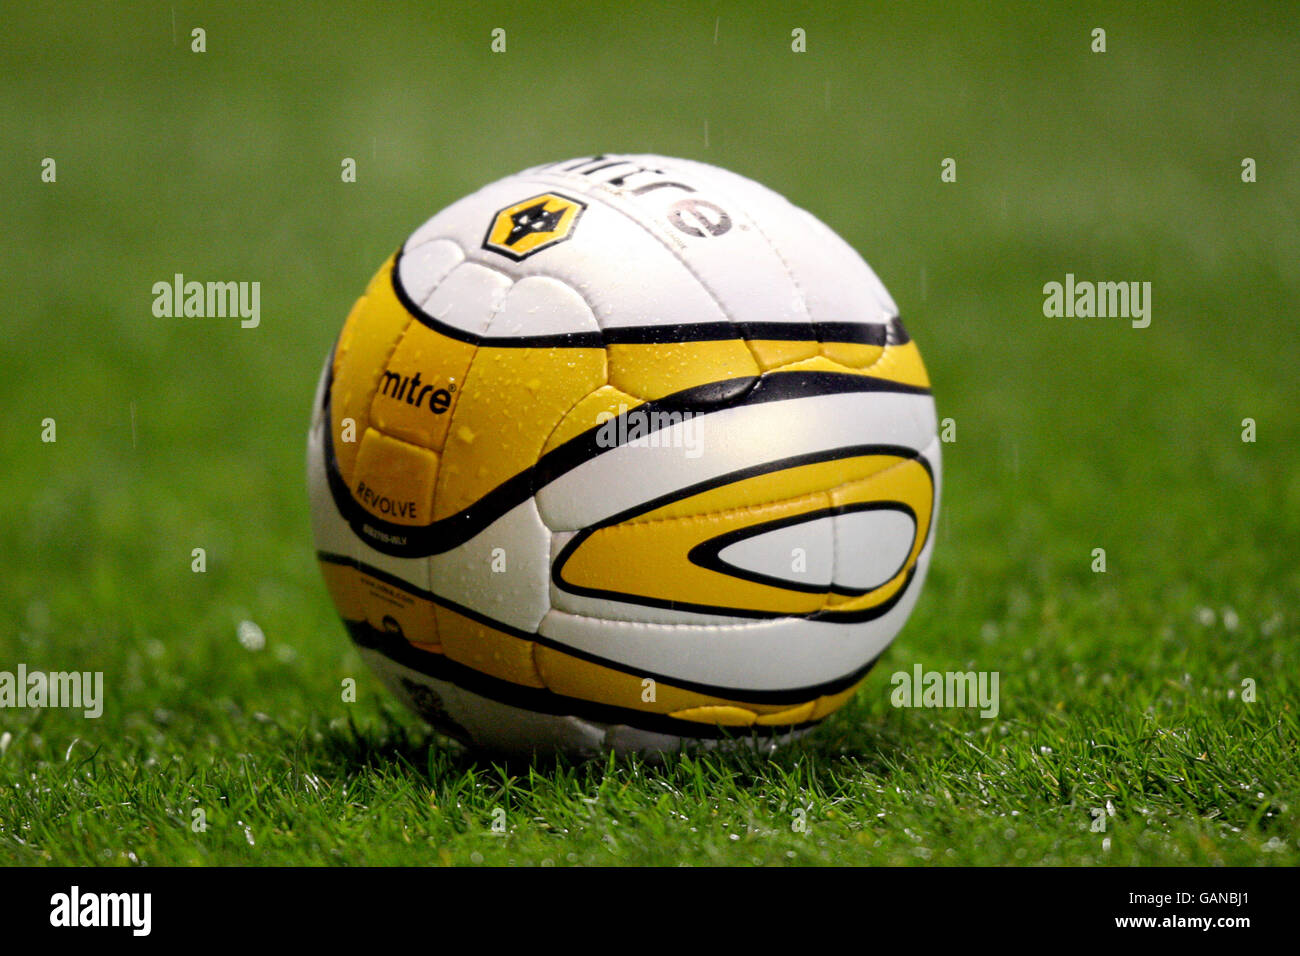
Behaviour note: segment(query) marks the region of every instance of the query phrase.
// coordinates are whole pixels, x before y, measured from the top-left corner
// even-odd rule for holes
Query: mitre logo
[[[483,248],[518,261],[568,238],[586,206],[581,202],[556,193],[547,192],[521,201],[505,208],[496,213],[483,242]]]

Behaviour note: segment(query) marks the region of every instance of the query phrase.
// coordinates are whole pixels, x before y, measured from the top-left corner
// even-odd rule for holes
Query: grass
[[[657,767],[633,759],[512,766],[493,765],[436,745],[394,713],[358,726],[345,718],[249,712],[228,698],[185,713],[138,714],[125,741],[78,740],[61,754],[40,726],[26,731],[21,747],[41,781],[18,784],[6,810],[6,852],[15,862],[225,864],[679,864],[846,863],[909,864],[1245,864],[1292,862],[1286,802],[1294,782],[1294,721],[1227,703],[1189,700],[1186,686],[1160,698],[1168,718],[1098,706],[982,725],[977,719],[939,720],[900,711],[872,715],[859,704],[837,719],[814,742],[768,758],[754,755],[676,757]],[[1108,813],[1105,834],[1092,832],[1093,807]]]
[[[9,300],[0,355],[0,669],[103,670],[107,702],[97,721],[64,710],[0,710],[0,862],[12,864],[842,863],[903,864],[1295,864],[1300,861],[1297,609],[1300,605],[1300,418],[1295,414],[1296,298],[1300,292],[1298,40],[1281,9],[1154,8],[933,5],[599,9],[488,4],[438,14],[421,5],[376,8],[73,3],[10,10],[0,48],[0,169],[8,235],[0,260]],[[333,614],[313,559],[301,469],[314,376],[351,303],[380,261],[428,214],[485,181],[538,162],[602,150],[654,151],[708,160],[762,180],[819,215],[864,253],[895,296],[930,368],[941,416],[954,418],[934,567],[915,615],[856,700],[807,740],[769,759],[750,754],[501,766],[432,737],[368,675]],[[174,274],[262,281],[263,324],[152,318],[150,286]],[[1043,318],[1042,284],[1078,277],[1153,282],[1153,324]],[[925,669],[999,671],[1001,713],[892,708],[889,673]],[[235,639],[239,621],[256,620],[268,642],[254,653]],[[358,158],[358,183],[339,182],[341,157]],[[808,30],[808,54],[789,52],[792,27]],[[508,53],[488,52],[494,26],[508,30]],[[191,27],[207,29],[207,53],[188,51]],[[1089,31],[1107,28],[1108,52],[1089,52]],[[39,181],[44,156],[57,159],[58,183]],[[1258,161],[1258,183],[1240,181],[1242,157]],[[957,183],[938,180],[945,156],[957,158]],[[190,572],[194,547],[207,549],[207,573]],[[361,686],[355,705],[339,698],[346,677]],[[57,420],[57,443],[39,441],[44,418]],[[1106,549],[1107,573],[1092,573],[1093,548]],[[1245,417],[1257,420],[1258,441],[1240,441]]]

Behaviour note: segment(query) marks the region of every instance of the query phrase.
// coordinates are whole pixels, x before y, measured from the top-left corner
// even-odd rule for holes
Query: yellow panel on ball
[[[369,426],[369,415],[372,399],[388,357],[413,318],[396,298],[391,285],[392,257],[372,279],[365,293],[355,304],[346,322],[335,351],[331,395],[331,436],[341,475],[350,484],[360,438]],[[351,422],[351,428],[344,428],[346,420]],[[345,440],[346,435],[353,436],[351,441]]]
[[[438,607],[436,611],[441,644],[447,657],[475,670],[517,684],[539,688],[544,686],[533,659],[533,643],[488,626],[444,607]]]
[[[334,560],[321,559],[320,566],[327,586],[341,618],[350,622],[365,622],[376,630],[400,636],[422,651],[440,652],[434,603],[429,600],[363,571],[352,565]]]
[[[574,405],[547,438],[543,453],[547,453],[578,436],[601,426],[606,422],[644,403],[639,399],[610,385],[605,385],[593,392]]]
[[[411,323],[397,344],[378,381],[370,411],[372,426],[385,433],[435,451],[443,448],[459,393],[476,351],[476,346],[440,333],[417,321]]]
[[[653,400],[693,387],[733,379],[757,376],[760,370],[753,353],[742,338],[705,341],[652,344],[613,344],[609,346],[609,381],[613,386],[645,400]]]
[[[464,388],[459,396],[446,443],[435,505],[435,518],[442,518],[468,507],[503,482],[537,463],[547,437],[576,403],[606,383],[605,351],[597,347],[569,348],[482,347],[478,350]]]
[[[438,470],[438,457],[433,451],[384,435],[372,428],[366,431],[357,457],[355,480],[352,490],[355,501],[376,517],[401,525],[416,526],[429,523],[432,510],[433,492]]]

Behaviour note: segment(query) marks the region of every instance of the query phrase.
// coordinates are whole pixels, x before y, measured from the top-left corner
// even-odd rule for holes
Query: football
[[[326,584],[353,642],[388,687],[435,728],[472,746],[506,753],[665,751],[737,740],[768,747],[806,732],[848,701],[909,616],[924,581],[933,546],[940,485],[940,449],[930,381],[889,294],[863,258],[818,219],[750,179],[698,162],[647,155],[601,155],[538,166],[488,185],[431,217],[383,264],[352,309],[321,374],[308,441],[308,478],[316,550]]]

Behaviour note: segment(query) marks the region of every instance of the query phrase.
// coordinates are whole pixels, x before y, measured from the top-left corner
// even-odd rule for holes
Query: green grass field
[[[0,164],[5,232],[0,263],[8,305],[0,339],[0,668],[104,671],[104,716],[62,710],[0,709],[0,862],[11,864],[1298,864],[1300,860],[1299,657],[1300,513],[1297,296],[1300,292],[1300,39],[1294,8],[1020,4],[993,14],[980,5],[456,5],[229,5],[185,3],[11,5],[0,41]],[[856,699],[805,741],[770,758],[750,754],[497,766],[434,736],[383,692],[347,640],[320,579],[309,531],[302,458],[313,385],[350,305],[380,262],[432,212],[485,182],[536,163],[602,151],[645,151],[703,159],[760,180],[821,217],[864,254],[892,292],[928,364],[941,417],[954,419],[934,565],[916,613]],[[153,318],[151,286],[174,275],[262,282],[262,321]],[[889,674],[924,668],[1000,672],[1001,713],[893,708]],[[1152,282],[1152,323],[1043,317],[1043,285],[1065,277]],[[263,628],[266,648],[247,651],[235,634],[244,619]],[[342,158],[357,160],[358,182],[340,182]],[[507,30],[507,53],[489,51],[494,27]],[[792,28],[807,30],[807,53],[791,52]],[[206,548],[207,573],[191,572],[191,550]],[[339,699],[345,677],[359,682],[356,704]],[[206,53],[190,52],[192,28],[206,29]],[[940,182],[943,158],[956,159],[957,182]],[[1107,29],[1107,52],[1089,50],[1096,26]],[[1242,158],[1257,161],[1258,182],[1242,182]],[[57,161],[57,182],[41,182],[43,158]],[[1107,572],[1093,573],[1093,549],[1105,548]],[[40,440],[45,418],[56,420],[57,442]]]

